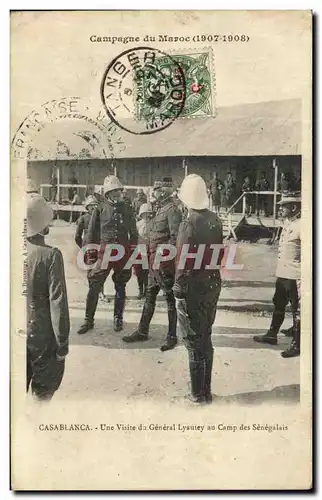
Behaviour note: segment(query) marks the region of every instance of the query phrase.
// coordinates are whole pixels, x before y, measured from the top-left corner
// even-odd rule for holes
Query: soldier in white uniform
[[[277,345],[277,335],[284,320],[286,307],[290,302],[293,316],[292,339],[291,346],[280,354],[284,357],[292,357],[300,355],[300,289],[301,267],[301,221],[300,217],[301,209],[301,200],[299,196],[295,195],[289,195],[283,197],[279,203],[282,217],[284,220],[283,229],[281,234],[278,252],[278,259],[276,273],[277,277],[274,298],[273,296],[274,310],[270,327],[266,335],[254,336],[254,341],[274,345]]]

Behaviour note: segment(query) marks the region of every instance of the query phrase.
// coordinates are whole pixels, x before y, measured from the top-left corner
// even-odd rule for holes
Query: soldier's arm
[[[89,222],[86,239],[86,244],[99,244],[100,242],[100,209],[96,206],[93,211]]]
[[[128,226],[129,242],[131,246],[136,246],[138,242],[138,232],[135,218],[133,209],[130,207],[128,207],[127,215],[129,216],[127,218],[128,222]]]
[[[75,241],[76,243],[79,247],[80,249],[82,246],[82,240],[84,229],[84,218],[82,215],[78,220],[77,222],[75,236]]]
[[[177,206],[172,206],[174,207],[170,210],[169,211],[168,216],[169,236],[170,234],[169,242],[170,244],[175,245],[176,245],[180,223],[181,223],[182,217],[181,213]]]
[[[67,294],[63,258],[59,249],[55,248],[52,253],[52,257],[49,269],[49,296],[51,320],[52,325],[57,344],[57,355],[62,357],[68,354],[70,323]]]
[[[191,271],[186,261],[183,267],[180,262],[180,257],[183,245],[188,245],[189,247],[193,244],[194,238],[194,233],[192,224],[188,220],[184,220],[180,225],[177,240],[177,251],[176,268],[175,281],[173,289],[174,294],[176,298],[184,298],[186,294],[186,287],[188,278]]]

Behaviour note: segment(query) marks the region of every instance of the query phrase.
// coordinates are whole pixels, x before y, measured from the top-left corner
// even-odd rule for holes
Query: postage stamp
[[[213,60],[213,54],[211,48],[203,50],[199,48],[195,51],[177,54],[171,54],[171,57],[180,65],[185,77],[186,90],[184,107],[179,118],[215,116],[216,111],[215,104],[215,76]],[[158,58],[157,64],[161,65],[165,63],[164,58]]]
[[[137,47],[123,52],[111,61],[104,74],[101,85],[101,98],[106,111],[109,118],[123,129],[137,135],[154,133],[164,129],[172,124],[174,120],[180,116],[185,106],[186,90],[185,76],[180,62],[160,50],[148,47]]]

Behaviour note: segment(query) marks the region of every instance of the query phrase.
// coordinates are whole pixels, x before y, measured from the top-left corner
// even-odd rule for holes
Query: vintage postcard
[[[11,11],[11,484],[13,490],[128,490],[309,490],[312,486],[312,282],[311,263],[312,227],[312,12],[301,11]]]

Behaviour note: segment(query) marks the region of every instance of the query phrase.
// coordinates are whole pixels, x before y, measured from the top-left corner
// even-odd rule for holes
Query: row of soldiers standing
[[[141,317],[138,327],[132,334],[122,337],[125,343],[143,342],[148,339],[150,324],[154,313],[158,292],[162,290],[166,298],[168,313],[168,330],[165,342],[160,346],[163,352],[174,348],[177,343],[177,322],[183,326],[185,343],[188,348],[192,390],[190,398],[197,401],[211,400],[211,373],[213,353],[211,342],[211,328],[215,318],[216,307],[221,287],[220,274],[218,270],[206,270],[207,261],[196,271],[176,269],[174,259],[160,263],[159,269],[153,269],[152,265],[162,244],[169,244],[180,248],[187,243],[192,247],[202,243],[207,245],[223,243],[222,225],[216,214],[208,210],[208,198],[206,185],[201,177],[193,174],[185,179],[180,191],[180,196],[183,206],[190,212],[184,215],[173,195],[172,179],[167,177],[156,180],[153,187],[153,206],[142,203],[138,212],[146,216],[140,233],[140,225],[136,226],[134,212],[121,196],[123,187],[118,178],[109,175],[104,184],[104,200],[92,208],[84,241],[85,245],[98,244],[103,251],[87,251],[87,262],[101,262],[105,246],[112,243],[121,244],[125,249],[125,256],[120,260],[109,263],[107,268],[102,269],[99,264],[88,272],[89,289],[86,302],[85,319],[77,333],[83,334],[92,329],[100,290],[106,279],[111,272],[115,288],[114,317],[114,331],[123,330],[123,317],[125,298],[125,287],[131,276],[131,270],[123,268],[131,253],[138,243],[147,242],[148,248],[149,269],[145,283],[145,300]],[[187,320],[187,313],[191,319],[191,325]],[[193,282],[188,278],[194,274]],[[141,271],[136,268],[136,275]]]
[[[41,400],[50,399],[61,384],[68,350],[70,322],[63,259],[60,251],[46,244],[44,238],[48,233],[53,211],[39,194],[31,192],[27,203],[28,281],[27,314],[28,319],[27,342],[27,391],[30,384],[34,395]],[[168,308],[168,334],[165,342],[161,347],[162,352],[173,349],[177,343],[177,321],[185,345],[188,349],[191,386],[190,400],[196,403],[210,402],[212,398],[211,391],[211,379],[213,359],[213,350],[211,335],[221,288],[220,270],[207,268],[209,253],[205,250],[201,266],[196,269],[190,266],[181,268],[172,260],[164,263],[157,270],[150,265],[144,307],[138,327],[132,334],[122,337],[126,343],[143,342],[148,339],[149,328],[154,312],[157,295],[160,289],[164,290]],[[114,331],[123,330],[123,316],[125,300],[125,287],[131,276],[131,269],[126,269],[125,264],[138,242],[138,233],[132,208],[122,198],[122,185],[116,177],[110,176],[104,184],[104,198],[99,205],[94,205],[89,218],[85,244],[97,244],[101,250],[87,250],[86,255],[87,263],[99,263],[87,273],[89,288],[86,304],[85,321],[78,333],[83,334],[94,327],[94,320],[100,288],[112,270],[115,287]],[[208,198],[206,184],[200,176],[192,174],[184,179],[178,196],[185,210],[180,210],[172,195],[171,179],[165,178],[156,181],[154,185],[155,206],[148,235],[149,247],[149,262],[153,263],[162,243],[176,244],[179,252],[185,244],[189,246],[189,253],[196,253],[200,244],[207,248],[223,243],[222,225],[216,214],[208,210]],[[278,332],[283,322],[287,303],[291,301],[293,314],[292,342],[289,349],[281,353],[285,357],[297,356],[300,352],[300,322],[299,318],[300,302],[300,199],[290,197],[280,202],[288,223],[281,238],[274,303],[275,308],[270,328],[266,335],[254,337],[255,342],[276,344]],[[110,262],[107,269],[99,265],[104,254],[105,245],[118,243],[126,248],[124,259]]]

